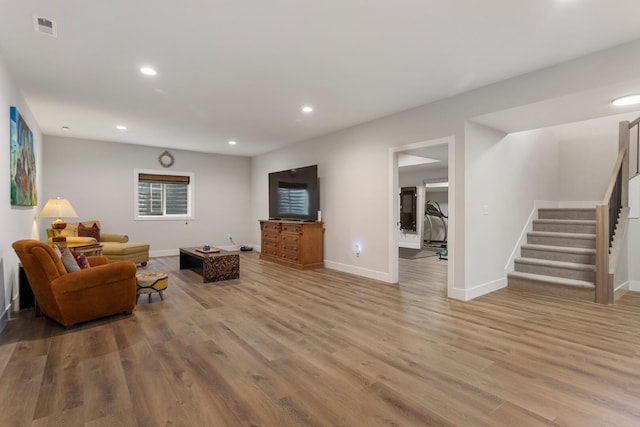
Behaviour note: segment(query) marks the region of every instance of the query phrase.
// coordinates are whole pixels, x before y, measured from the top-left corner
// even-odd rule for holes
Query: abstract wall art
[[[33,135],[30,129],[16,108],[12,106],[10,109],[10,166],[11,204],[21,206],[37,206],[36,172],[36,156]]]

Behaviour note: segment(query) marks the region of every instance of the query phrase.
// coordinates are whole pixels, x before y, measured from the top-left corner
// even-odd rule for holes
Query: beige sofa
[[[124,234],[103,233],[100,225],[100,221],[94,220],[75,223],[68,223],[66,228],[58,235],[57,230],[47,229],[48,243],[54,245],[54,237],[65,237],[67,245],[71,247],[81,245],[86,245],[98,243],[104,246],[102,250],[104,256],[108,258],[109,262],[122,261],[130,261],[145,266],[149,260],[149,243],[129,242],[128,236]]]

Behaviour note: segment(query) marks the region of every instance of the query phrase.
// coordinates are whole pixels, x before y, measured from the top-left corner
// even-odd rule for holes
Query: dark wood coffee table
[[[239,279],[239,253],[222,250],[216,253],[204,253],[198,252],[196,247],[190,247],[188,248],[180,248],[180,269],[190,269],[194,268],[200,270],[203,276],[203,283],[235,279]]]

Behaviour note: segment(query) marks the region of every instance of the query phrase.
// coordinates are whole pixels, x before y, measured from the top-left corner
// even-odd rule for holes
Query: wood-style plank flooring
[[[117,316],[80,325],[68,331],[46,318],[35,318],[32,310],[20,312],[0,335],[0,426],[357,426],[591,426],[640,426],[640,295],[630,292],[611,307],[541,296],[505,289],[467,303],[446,299],[446,262],[435,259],[401,260],[401,284],[391,285],[329,270],[299,272],[259,260],[257,253],[241,254],[241,279],[207,284],[194,271],[178,269],[178,257],[153,258],[145,270],[168,272],[170,283],[162,302],[156,294],[150,304],[144,297],[131,317]]]

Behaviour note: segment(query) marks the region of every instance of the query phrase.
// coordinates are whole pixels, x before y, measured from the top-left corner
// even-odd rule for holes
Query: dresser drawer
[[[277,235],[280,233],[281,229],[281,224],[277,223],[266,222],[262,223],[262,229],[263,233],[268,232],[268,233],[272,233]]]
[[[301,270],[323,268],[323,222],[302,222],[286,220],[260,220],[261,248],[260,258],[265,260]]]
[[[263,231],[262,236],[262,240],[264,241],[276,243],[280,240],[280,236],[281,235]]]
[[[299,245],[296,243],[291,242],[287,243],[288,242],[283,242],[281,245],[282,252],[283,251],[285,251],[298,253],[299,251]]]
[[[280,257],[287,260],[292,261],[299,261],[299,253],[295,252],[287,251],[282,250]]]
[[[280,239],[283,244],[292,244],[297,246],[299,244],[300,240],[300,235],[296,234],[287,234],[283,233],[282,235],[281,233],[281,239]]]
[[[276,257],[279,255],[279,246],[277,243],[271,242],[263,241],[261,247],[261,253],[265,255]]]
[[[297,224],[282,224],[282,234],[294,234],[298,235],[302,234],[302,226]]]

